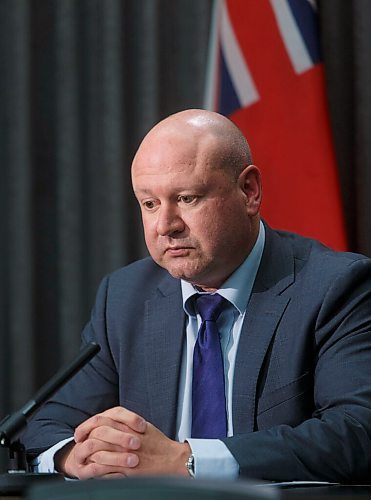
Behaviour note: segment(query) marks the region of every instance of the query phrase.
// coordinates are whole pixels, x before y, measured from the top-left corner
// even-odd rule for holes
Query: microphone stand
[[[59,480],[64,479],[62,475],[57,473],[36,473],[30,472],[28,467],[24,445],[19,441],[19,436],[27,425],[28,421],[34,414],[51,396],[74,376],[89,361],[101,350],[98,344],[91,342],[84,347],[72,362],[65,367],[59,370],[50,380],[39,389],[32,399],[27,402],[21,409],[5,417],[0,423],[0,449],[8,449],[8,458],[9,464],[7,473],[0,474],[0,494],[19,493],[21,492],[34,481],[55,479]]]

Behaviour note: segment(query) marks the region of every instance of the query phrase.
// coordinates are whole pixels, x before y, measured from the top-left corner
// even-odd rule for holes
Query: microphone
[[[26,426],[28,421],[32,416],[51,396],[74,376],[89,361],[100,351],[100,346],[92,341],[86,345],[75,358],[65,367],[61,369],[43,386],[38,391],[31,400],[30,400],[19,410],[10,415],[6,416],[0,423],[0,446],[7,447],[11,446],[12,442],[19,436]]]
[[[9,462],[8,473],[0,474],[0,498],[3,495],[23,495],[26,490],[32,485],[47,481],[60,481],[64,480],[63,475],[58,473],[44,473],[28,472],[28,466],[24,447],[18,438],[21,433],[27,425],[28,421],[39,408],[59,389],[66,383],[94,357],[100,350],[100,346],[93,342],[89,342],[67,366],[61,369],[45,384],[39,389],[32,399],[27,402],[21,409],[12,414],[5,417],[0,423],[0,451],[8,447],[8,460]]]

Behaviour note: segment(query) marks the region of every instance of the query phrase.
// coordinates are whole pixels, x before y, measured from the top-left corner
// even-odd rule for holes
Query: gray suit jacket
[[[241,476],[272,480],[324,480],[350,482],[369,481],[371,443],[371,260],[361,255],[334,252],[314,241],[289,233],[273,231],[266,226],[266,245],[250,299],[237,353],[233,390],[233,418],[234,436],[224,441],[240,465]],[[101,345],[101,351],[88,366],[58,393],[36,416],[23,438],[30,454],[37,454],[64,438],[71,436],[75,427],[89,416],[113,406],[121,405],[142,415],[170,437],[175,435],[179,375],[185,332],[185,319],[179,282],[148,258],[117,271],[103,280],[99,289],[91,320],[83,332],[83,342],[93,340]]]

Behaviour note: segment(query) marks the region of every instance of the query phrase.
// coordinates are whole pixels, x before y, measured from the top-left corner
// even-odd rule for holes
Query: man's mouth
[[[165,253],[171,256],[173,256],[175,257],[188,255],[192,247],[188,246],[171,246],[166,248]]]

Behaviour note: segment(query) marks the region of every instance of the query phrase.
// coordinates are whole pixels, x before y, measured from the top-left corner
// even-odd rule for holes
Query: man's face
[[[186,139],[180,135],[164,137],[160,142],[149,141],[149,144],[142,144],[133,163],[132,175],[134,191],[141,208],[146,244],[153,259],[173,276],[187,281],[206,289],[218,288],[243,261],[251,249],[256,239],[256,220],[252,223],[251,209],[247,201],[248,196],[240,182],[215,165],[218,159],[212,137],[197,141],[192,138]]]

